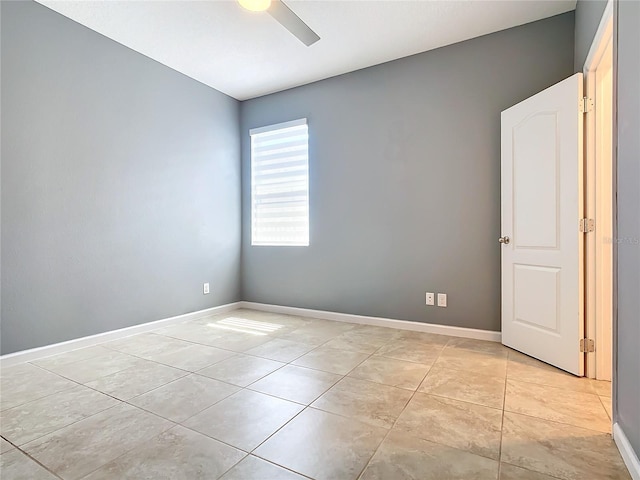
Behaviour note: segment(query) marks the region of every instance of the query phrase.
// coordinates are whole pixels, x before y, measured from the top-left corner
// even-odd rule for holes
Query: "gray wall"
[[[575,46],[574,67],[576,72],[582,72],[589,51],[608,0],[578,0],[575,12]]]
[[[617,248],[618,258],[617,287],[618,291],[617,338],[618,357],[617,362],[617,399],[616,418],[636,452],[640,455],[640,347],[640,233],[640,96],[638,90],[640,83],[640,54],[638,50],[640,43],[640,1],[624,1],[618,2],[617,32],[618,36],[617,67],[618,152],[617,157],[617,235],[619,239]]]
[[[34,2],[2,2],[2,13],[2,312],[2,354],[106,331],[239,300],[240,221],[239,102],[120,45]],[[211,282],[212,294],[202,295],[202,282]]]
[[[244,300],[493,330],[500,330],[500,249],[497,239],[500,234],[500,112],[573,73],[574,56],[574,12],[242,103],[241,114],[243,185],[250,186],[249,128],[305,117],[310,121],[310,173],[311,245],[307,247],[250,247],[250,188],[243,189],[243,249],[242,282]],[[425,291],[449,293],[448,308],[425,307]]]

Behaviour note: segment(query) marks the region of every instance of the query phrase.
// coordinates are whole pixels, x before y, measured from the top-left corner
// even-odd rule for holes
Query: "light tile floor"
[[[237,310],[226,314],[203,318],[20,365],[2,368],[0,415],[0,477],[4,480],[75,479],[268,480],[419,480],[477,479],[481,480],[630,479],[610,435],[610,384],[574,377],[496,343],[246,310]]]

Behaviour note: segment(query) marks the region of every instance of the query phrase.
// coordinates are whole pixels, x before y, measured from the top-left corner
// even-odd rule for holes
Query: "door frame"
[[[597,173],[601,163],[598,153],[598,107],[597,103],[586,111],[584,141],[585,163],[584,167],[585,175],[585,216],[596,220],[596,231],[598,227],[599,196],[595,193],[605,190],[609,187],[611,198],[612,231],[610,232],[613,253],[611,285],[606,287],[611,289],[611,314],[608,322],[606,316],[598,314],[600,303],[596,301],[602,293],[603,285],[597,281],[599,263],[596,236],[587,234],[585,240],[585,337],[595,341],[595,351],[585,354],[585,376],[591,378],[602,377],[602,372],[609,372],[609,378],[613,377],[613,328],[615,304],[616,246],[614,241],[616,228],[615,179],[615,151],[611,156],[611,184],[605,186]],[[584,95],[591,101],[596,98],[598,85],[596,72],[609,47],[613,53],[613,0],[608,0],[583,68],[585,83]],[[612,64],[612,89],[615,88],[615,72]],[[615,150],[615,132],[612,127],[612,149]],[[615,106],[612,92],[612,110]]]

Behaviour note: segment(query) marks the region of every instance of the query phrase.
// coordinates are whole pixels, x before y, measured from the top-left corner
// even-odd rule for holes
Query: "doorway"
[[[611,381],[612,374],[613,298],[614,202],[613,151],[613,13],[612,2],[608,2],[584,66],[585,90],[586,103],[585,108],[585,216],[588,220],[585,248],[585,337],[593,341],[593,348],[588,348],[585,357],[585,373],[587,377]]]
[[[502,244],[502,342],[506,345],[576,375],[610,381],[612,376],[614,295],[615,207],[613,132],[613,7],[609,1],[590,50],[584,70],[503,111],[501,118],[501,236],[498,241]]]

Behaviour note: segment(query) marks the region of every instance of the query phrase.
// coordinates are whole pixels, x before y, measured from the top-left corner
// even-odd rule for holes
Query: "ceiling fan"
[[[284,3],[280,0],[238,0],[239,4],[248,10],[258,12],[265,11],[269,14],[302,42],[309,47],[321,38]]]

